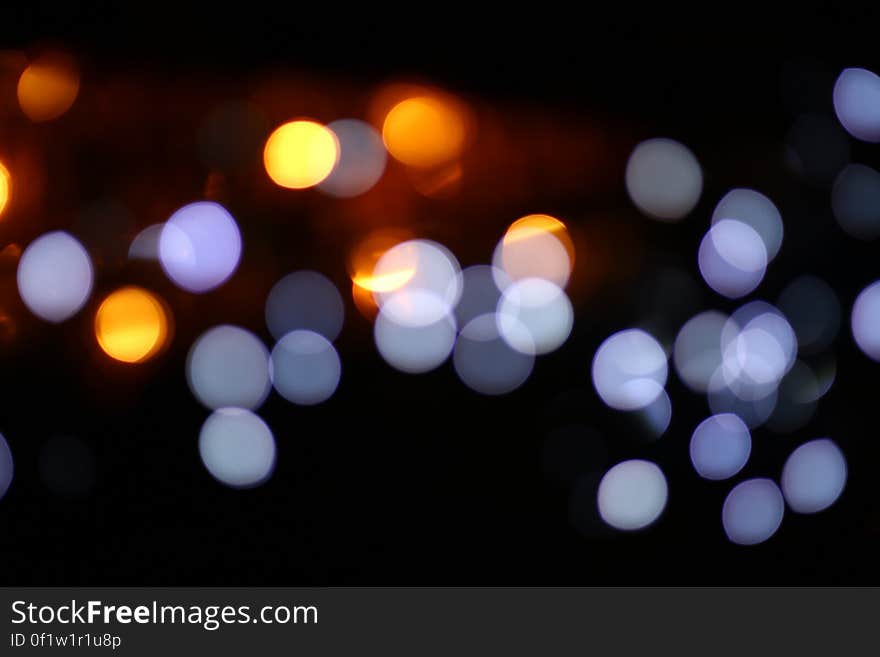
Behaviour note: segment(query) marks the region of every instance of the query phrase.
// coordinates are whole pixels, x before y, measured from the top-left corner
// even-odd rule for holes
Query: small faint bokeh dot
[[[276,461],[276,444],[272,432],[261,418],[247,410],[236,408],[223,408],[215,411],[204,423],[200,432],[198,446],[201,459],[208,472],[222,484],[235,488],[250,488],[262,484],[271,477]]]
[[[784,288],[777,301],[778,308],[788,319],[796,335],[800,350],[805,353],[817,353],[830,346],[838,334],[841,320],[841,306],[835,291],[827,282],[815,276],[803,275],[795,279]]]
[[[832,208],[837,222],[846,233],[853,237],[864,240],[872,240],[880,236],[880,173],[870,167],[859,164],[850,164],[844,168],[836,178],[832,191]]]
[[[638,144],[631,154],[627,163],[625,175],[626,188],[633,203],[645,214],[663,221],[676,221],[682,219],[694,209],[701,195],[703,184],[702,171],[696,157],[687,147],[676,141],[665,138],[654,138]]]
[[[266,142],[264,150],[264,166],[270,178],[279,186],[292,189],[302,189],[312,187],[326,179],[334,168],[339,158],[340,148],[336,135],[325,126],[313,121],[298,120],[285,123],[273,131]]]
[[[79,72],[75,62],[71,57],[63,53],[47,53],[30,63],[20,76],[17,91],[20,106],[25,115],[34,122],[42,122],[57,118],[66,112],[73,104],[79,92],[80,80]]]
[[[232,406],[254,410],[261,405],[271,389],[269,374],[269,354],[263,343],[251,332],[239,327],[228,325],[221,325],[208,330],[197,339],[189,352],[186,365],[187,380],[193,393],[200,402],[210,409]]]
[[[135,363],[144,362],[154,356],[165,346],[168,335],[168,319],[163,303],[152,293],[142,288],[134,286],[126,286],[115,291],[106,297],[96,312],[94,329],[97,340],[103,351],[113,358],[126,363]]]
[[[20,258],[17,273],[17,283],[20,295],[25,304],[34,314],[47,321],[57,323],[67,320],[81,309],[91,294],[93,279],[93,269],[90,257],[82,244],[69,234],[61,230],[41,235],[25,249]]]
[[[598,506],[600,515],[605,522],[616,529],[630,531],[642,529],[655,522],[664,510],[668,496],[668,488],[666,479],[661,469],[654,463],[643,460],[630,460],[619,463],[608,470],[600,482],[598,490]]]
[[[95,485],[96,466],[94,454],[90,446],[75,436],[55,436],[47,441],[41,450],[39,462],[40,474],[47,487],[57,495],[74,498],[87,495]]]
[[[266,322],[271,334],[277,341],[292,330],[303,329],[310,330],[320,334],[330,341],[334,341],[341,331],[344,319],[344,306],[342,298],[334,284],[325,275],[309,270],[305,270],[287,274],[273,286],[267,298],[265,309]]]

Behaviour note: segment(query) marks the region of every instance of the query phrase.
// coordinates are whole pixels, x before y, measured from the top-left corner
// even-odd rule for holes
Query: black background
[[[178,321],[175,341],[164,357],[137,369],[111,363],[96,352],[89,325],[99,294],[75,320],[57,327],[26,321],[0,355],[0,424],[16,458],[16,479],[0,506],[0,578],[14,584],[288,584],[877,583],[880,518],[877,489],[877,367],[857,350],[845,325],[856,293],[878,277],[876,246],[846,237],[831,216],[828,185],[802,181],[786,162],[785,136],[801,112],[831,113],[833,79],[844,65],[880,69],[876,10],[817,5],[782,8],[717,5],[705,9],[535,5],[514,9],[420,5],[320,12],[247,4],[165,8],[133,5],[4,8],[0,33],[7,48],[58,42],[76,53],[95,76],[129,75],[158,106],[156,122],[170,120],[183,87],[190,96],[230,88],[267,70],[305,72],[319,83],[368,86],[392,79],[428,80],[498,109],[526,106],[539,117],[566,116],[613,134],[624,146],[607,154],[610,183],[559,196],[535,189],[533,201],[505,209],[478,226],[457,222],[441,202],[420,205],[420,223],[460,256],[463,266],[486,260],[505,225],[528,211],[552,211],[598,240],[623,230],[642,255],[614,252],[633,271],[576,302],[576,325],[567,345],[539,361],[529,383],[505,398],[481,398],[460,385],[450,365],[418,378],[397,373],[381,361],[371,343],[370,328],[350,303],[339,348],[343,364],[342,384],[332,400],[316,408],[294,408],[274,394],[260,411],[278,438],[279,462],[273,480],[254,491],[232,491],[216,484],[200,464],[195,442],[206,412],[191,396],[184,377],[184,356],[194,337],[215,323],[240,323],[269,340],[261,319],[267,289],[284,272],[309,266],[325,272],[346,292],[345,245],[308,218],[318,202],[286,209],[279,195],[242,225],[246,253],[236,282],[199,299],[179,292],[152,269],[133,265],[106,271],[95,283],[100,294],[126,281],[149,285],[168,299]],[[812,437],[830,436],[844,449],[851,469],[847,488],[834,508],[812,517],[787,514],[776,537],[748,549],[728,543],[720,524],[720,506],[731,484],[699,480],[686,457],[690,432],[709,410],[670,374],[673,423],[658,443],[643,442],[626,419],[601,405],[588,376],[593,351],[609,333],[645,320],[644,302],[663,267],[677,264],[696,281],[685,293],[687,310],[736,308],[704,287],[695,268],[695,251],[717,198],[733,186],[754,186],[778,201],[786,226],[786,242],[756,296],[772,300],[797,273],[816,273],[832,283],[844,307],[844,324],[837,342],[838,380],[808,427],[787,436],[756,430],[752,458],[738,478],[778,475],[791,448]],[[581,467],[583,491],[615,461],[641,456],[659,462],[670,482],[670,503],[660,523],[632,536],[605,532],[583,519],[584,511],[544,466],[544,442],[554,430],[574,424],[597,434],[603,447]],[[632,210],[623,188],[623,163],[631,145],[655,134],[681,139],[698,155],[706,176],[703,199],[688,220],[673,226],[650,222]],[[127,175],[102,161],[100,147],[77,142],[74,150],[49,158],[55,167],[77,166],[77,179],[45,204],[59,215],[15,218],[28,226],[3,226],[5,240],[25,243],[50,226],[69,226],[77,208]],[[95,458],[95,485],[86,496],[60,497],[42,484],[39,464],[42,445],[54,435],[76,435]],[[165,144],[140,169],[171,209],[199,196],[204,170],[171,182],[162,177],[166,158],[192,157],[183,145]],[[878,147],[853,143],[851,160],[878,166]],[[234,195],[228,205],[240,219],[248,210]],[[594,217],[614,211],[616,226]],[[14,286],[14,266],[1,275]],[[35,134],[45,147],[52,135]]]

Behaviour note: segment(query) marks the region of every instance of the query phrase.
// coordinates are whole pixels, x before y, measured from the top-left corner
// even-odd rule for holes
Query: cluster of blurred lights
[[[690,458],[697,475],[709,480],[726,480],[743,471],[753,450],[752,430],[765,424],[773,431],[788,432],[805,426],[834,379],[834,361],[827,351],[837,336],[841,321],[841,305],[832,287],[812,274],[795,278],[781,293],[775,306],[760,300],[749,301],[730,314],[709,309],[692,316],[681,327],[669,353],[645,329],[633,328],[614,333],[598,347],[592,363],[592,381],[602,402],[619,411],[650,415],[661,432],[669,425],[665,413],[672,407],[665,389],[669,356],[680,379],[693,393],[705,395],[713,414],[694,428],[690,443]],[[781,525],[786,505],[795,513],[815,513],[830,507],[841,495],[847,479],[846,459],[834,441],[824,438],[805,442],[789,454],[778,483],[768,478],[751,478],[736,484],[728,493],[721,512],[722,527],[731,542],[751,546],[768,540]],[[723,297],[740,300],[756,290],[784,242],[783,220],[773,201],[753,189],[732,189],[717,204],[697,253],[698,268],[707,286]],[[791,134],[803,174],[814,179],[834,179],[831,202],[836,220],[847,233],[862,240],[880,236],[880,174],[864,165],[846,163],[849,149],[823,117],[803,117]],[[694,155],[684,145],[669,139],[651,139],[636,146],[626,167],[626,188],[634,205],[647,216],[664,221],[678,221],[695,209],[702,190],[702,171]],[[607,471],[598,487],[597,502],[600,518],[616,529],[633,530],[649,526],[660,517],[667,499],[667,481],[657,464],[635,460],[619,463]],[[880,78],[865,69],[845,69],[834,86],[833,99],[838,121],[851,136],[867,142],[880,142]],[[856,344],[869,357],[880,362],[880,282],[874,282],[861,291],[852,308],[851,327]],[[845,153],[846,157],[820,159],[818,153]]]
[[[453,368],[462,382],[471,389],[486,395],[506,394],[521,386],[531,374],[535,357],[556,350],[567,340],[573,325],[573,307],[564,290],[574,263],[574,246],[563,222],[548,215],[529,215],[512,223],[494,251],[493,264],[477,264],[462,270],[456,257],[444,246],[427,239],[407,239],[395,242],[387,232],[370,236],[353,251],[351,271],[355,302],[361,307],[367,305],[363,299],[366,292],[375,308],[374,338],[379,352],[388,364],[404,373],[417,374],[438,368],[452,355]]]
[[[575,313],[566,291],[575,263],[575,248],[565,223],[547,214],[532,214],[511,223],[487,263],[462,268],[454,254],[440,243],[389,230],[371,234],[354,248],[349,268],[355,305],[373,324],[377,352],[391,367],[408,374],[428,373],[451,359],[455,373],[468,388],[485,395],[504,395],[522,386],[531,375],[536,357],[560,349],[572,331]],[[763,425],[785,432],[803,427],[834,380],[834,364],[824,370],[807,359],[828,352],[840,329],[842,307],[832,287],[815,276],[800,276],[785,288],[774,305],[755,299],[727,314],[715,309],[700,312],[683,323],[670,349],[643,328],[626,328],[607,337],[595,351],[591,372],[596,393],[609,408],[638,415],[656,438],[671,424],[672,404],[666,389],[670,363],[689,391],[706,396],[712,414],[697,425],[690,438],[690,460],[697,475],[711,481],[729,480],[745,469],[753,450],[752,431]],[[273,389],[284,399],[305,407],[325,402],[338,390],[342,367],[334,344],[344,325],[344,303],[334,283],[316,271],[297,271],[284,276],[272,288],[265,302],[265,324],[275,343],[271,351],[255,333],[232,324],[212,327],[196,339],[186,360],[186,379],[195,398],[211,412],[201,428],[197,447],[206,470],[222,484],[235,488],[255,487],[270,479],[278,456],[271,428],[256,414]],[[423,91],[394,100],[384,114],[380,131],[362,120],[347,118],[324,124],[308,119],[289,120],[273,130],[262,145],[263,167],[274,184],[292,190],[311,188],[340,199],[364,194],[382,179],[389,155],[409,169],[414,185],[430,197],[462,177],[462,159],[473,125],[463,105],[447,95]],[[768,478],[749,478],[731,487],[721,510],[722,528],[732,542],[746,546],[767,541],[781,525],[786,505],[796,513],[817,513],[836,503],[848,479],[846,459],[834,441],[824,438],[806,442],[790,452],[778,483]],[[736,188],[719,199],[695,257],[704,283],[725,299],[742,299],[757,290],[784,241],[783,217],[771,199],[754,189]],[[200,201],[183,205],[164,222],[143,229],[130,244],[129,258],[157,260],[170,281],[189,293],[202,294],[222,286],[238,270],[243,242],[235,217],[218,202]],[[834,178],[830,201],[836,219],[846,233],[865,241],[880,236],[880,173],[849,160],[849,145],[826,118],[806,116],[795,125],[789,137],[800,167],[809,178]],[[94,286],[94,265],[87,249],[68,232],[56,231],[40,235],[21,253],[17,274],[18,293],[29,310],[48,323],[66,322],[86,305]],[[673,139],[655,138],[636,145],[623,174],[628,195],[641,212],[663,222],[679,222],[695,210],[703,192],[703,169],[691,150]],[[130,364],[144,363],[166,348],[172,332],[172,312],[153,291],[127,285],[108,294],[95,311],[94,332],[99,346],[111,359]],[[616,463],[600,480],[595,501],[601,519],[613,528],[626,531],[645,529],[659,519],[668,503],[668,481],[658,464],[636,459]],[[31,62],[20,76],[17,93],[22,112],[35,123],[56,119],[69,110],[79,94],[80,76],[73,59],[52,52]],[[865,142],[880,143],[880,77],[864,69],[845,69],[833,88],[833,105],[839,123],[850,136]],[[262,136],[264,120],[255,108],[243,104],[221,108],[207,119],[201,134],[202,158],[221,169],[231,166]],[[851,331],[858,346],[869,358],[880,362],[880,284],[878,280],[861,291],[852,308]],[[12,482],[14,463],[7,441],[0,435],[0,498]],[[11,173],[0,163],[0,214],[11,198]],[[217,138],[231,131],[242,138],[235,143]],[[840,157],[817,157],[823,149]]]

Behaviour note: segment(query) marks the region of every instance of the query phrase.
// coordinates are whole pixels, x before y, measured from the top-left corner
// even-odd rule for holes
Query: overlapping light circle
[[[573,325],[573,308],[565,292],[551,282],[540,278],[528,278],[519,280],[508,287],[504,292],[498,306],[497,316],[501,335],[514,349],[523,353],[546,354],[559,348],[569,336]]]
[[[479,315],[463,327],[456,342],[453,355],[453,362],[456,373],[463,383],[476,392],[488,395],[499,395],[508,393],[520,387],[530,377],[534,364],[534,352],[521,352],[514,349],[503,339],[498,328],[498,319],[494,313]]]
[[[161,265],[168,276],[177,286],[194,293],[204,293],[221,285],[232,275],[238,266],[242,249],[241,236],[235,220],[229,212],[217,202],[201,201],[183,206],[171,215],[163,227],[159,240],[159,257]]]
[[[742,297],[753,291],[763,279],[768,261],[767,251],[763,240],[758,232],[746,223],[731,219],[721,219],[711,227],[701,242],[698,253],[698,263],[701,274],[706,283],[715,291],[723,296],[733,299]]]
[[[662,392],[666,382],[668,370],[666,354],[661,346],[651,335],[639,329],[627,329],[614,334],[605,340],[597,350],[593,360],[592,369],[593,383],[601,399],[609,406],[619,410],[630,411],[644,408],[653,402]]]
[[[765,247],[768,262],[774,259],[782,244],[784,232],[783,222],[778,209],[770,199],[761,193],[751,189],[738,188],[730,191],[720,200],[712,215],[712,225],[716,224],[725,219],[732,219],[750,226],[761,238]]]
[[[287,274],[272,287],[266,301],[265,310],[266,322],[270,332],[277,341],[289,332],[299,329],[309,330],[320,334],[330,341],[334,341],[341,331],[344,319],[344,306],[342,298],[334,284],[324,275],[314,271],[306,270]]]
[[[295,330],[282,337],[273,349],[271,355],[271,381],[278,393],[287,400],[300,405],[314,405],[325,401],[331,397],[337,389],[341,375],[341,362],[333,345],[323,335],[307,330]]]
[[[355,197],[368,191],[377,183],[385,171],[387,156],[382,139],[378,132],[368,124],[355,119],[342,119],[329,123],[327,128],[335,134],[339,145],[339,159],[335,166],[327,177],[317,185],[319,190],[332,196],[343,198]]]
[[[269,354],[262,342],[252,333],[242,328],[229,325],[221,325],[206,331],[195,341],[188,355],[186,369],[188,383],[195,397],[209,409],[228,407],[255,409],[262,404],[271,389],[269,375]]]

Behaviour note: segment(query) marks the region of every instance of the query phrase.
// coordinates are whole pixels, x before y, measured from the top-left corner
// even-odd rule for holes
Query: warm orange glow
[[[169,331],[167,314],[161,301],[151,293],[139,287],[130,286],[121,288],[110,294],[99,306],[95,319],[95,334],[100,347],[112,358],[127,363],[139,363],[147,360],[155,355],[165,346]]]
[[[384,143],[392,156],[405,164],[416,167],[433,167],[447,163],[457,158],[462,152],[466,137],[466,122],[463,112],[453,102],[434,96],[416,96],[404,100],[398,103],[390,110],[385,118],[382,131]]]
[[[416,272],[415,263],[403,263],[379,273],[374,272],[377,263],[387,251],[396,245],[410,238],[410,233],[400,230],[382,230],[371,234],[357,245],[351,252],[349,260],[349,271],[354,284],[364,290],[371,292],[386,293],[404,286]]]
[[[73,104],[79,91],[80,78],[75,62],[69,56],[59,53],[50,53],[42,56],[31,63],[22,73],[19,79],[17,91],[19,103],[23,112],[33,121],[40,122],[57,118],[66,112]]]
[[[542,214],[533,214],[521,218],[511,224],[504,236],[500,246],[501,266],[512,280],[530,277],[542,278],[553,282],[563,288],[566,284],[573,268],[575,256],[574,245],[563,222],[551,216]]]
[[[280,186],[293,189],[303,189],[317,185],[331,173],[339,158],[339,145],[335,134],[325,126],[312,121],[299,120],[286,123],[279,127],[269,136],[264,149],[264,164],[267,172],[271,179]]]
[[[7,205],[11,194],[11,181],[9,173],[6,167],[0,162],[0,215]]]
[[[359,286],[356,282],[352,282],[352,298],[357,309],[364,317],[372,321],[378,315],[378,307],[371,291]]]
[[[445,199],[453,197],[457,194],[460,188],[463,175],[462,166],[457,162],[450,165],[429,170],[417,169],[412,170],[411,180],[415,189],[423,196],[434,199]]]

